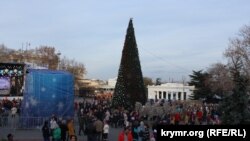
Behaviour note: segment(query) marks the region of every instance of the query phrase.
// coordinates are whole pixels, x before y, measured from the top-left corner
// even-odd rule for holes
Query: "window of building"
[[[166,99],[166,92],[164,90],[163,95],[163,99]]]
[[[174,92],[173,95],[173,100],[176,100],[176,92]]]
[[[163,98],[162,97],[162,92],[160,90],[159,95],[159,99]]]
[[[184,94],[184,98],[182,99],[186,100],[187,99],[187,95],[185,91]]]
[[[178,100],[181,100],[181,92],[178,92]]]
[[[168,93],[168,100],[171,100],[171,93]]]

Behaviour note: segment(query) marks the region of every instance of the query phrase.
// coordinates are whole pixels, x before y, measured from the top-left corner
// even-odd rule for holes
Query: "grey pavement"
[[[41,130],[39,129],[32,129],[28,130],[22,129],[16,129],[4,128],[0,128],[0,141],[3,139],[6,139],[6,137],[8,133],[12,133],[14,136],[15,141],[43,141],[42,134]],[[109,137],[109,141],[116,141],[118,140],[118,136],[119,132],[123,129],[118,128],[120,129],[111,128],[110,131]],[[82,136],[78,136],[78,141],[87,141],[87,137],[83,135]],[[78,131],[77,128],[76,131]]]
[[[1,127],[0,125],[0,141],[1,141],[4,139],[6,139],[7,135],[10,133],[14,135],[14,141],[43,141],[41,127],[39,127],[32,129],[21,129],[17,128],[18,118],[18,116],[14,118],[11,118],[9,115],[7,124],[5,127]],[[119,132],[123,130],[120,128],[111,128],[110,126],[109,141],[117,141]],[[78,137],[78,141],[87,141],[87,137],[84,135],[82,134],[80,137],[78,134],[77,135]],[[76,119],[78,119],[75,116],[75,127],[76,133],[79,133],[78,132],[79,127]]]
[[[7,126],[3,127],[0,126],[0,141],[4,140],[5,138],[5,141],[7,136],[10,132],[11,133],[14,135],[14,141],[43,141],[41,127],[37,127],[36,129],[19,129],[16,127],[18,123],[18,116],[14,118],[11,118],[11,117],[9,114]],[[109,141],[117,141],[119,132],[123,130],[120,128],[111,128],[110,126]],[[87,141],[87,137],[83,135],[79,136],[78,134],[77,135],[78,137],[78,141]],[[76,133],[79,133],[78,132],[79,127],[77,123],[77,118],[75,115],[75,127]],[[78,102],[83,100],[83,98],[76,98],[75,101],[79,101]],[[92,99],[87,99],[88,101]]]

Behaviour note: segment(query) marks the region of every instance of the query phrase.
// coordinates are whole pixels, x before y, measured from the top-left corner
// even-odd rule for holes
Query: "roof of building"
[[[182,83],[165,83],[160,85],[156,85],[148,86],[149,87],[157,87],[159,88],[162,87],[160,88],[165,87],[171,88],[182,87],[188,87],[193,89],[196,87],[193,86],[185,85]]]

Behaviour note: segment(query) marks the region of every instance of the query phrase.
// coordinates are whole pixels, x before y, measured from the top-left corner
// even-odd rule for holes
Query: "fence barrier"
[[[5,116],[1,116],[0,114],[0,128],[17,129],[41,129],[45,121],[48,121],[50,124],[49,120],[50,122],[51,117],[23,117],[15,116],[17,117]],[[76,117],[74,117],[74,121],[77,126],[78,123],[78,118]],[[69,119],[68,117],[67,119]]]

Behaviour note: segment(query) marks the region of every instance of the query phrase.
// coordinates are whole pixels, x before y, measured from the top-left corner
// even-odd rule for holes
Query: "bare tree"
[[[5,45],[1,44],[0,47],[0,62],[11,62],[17,60],[17,62],[32,62],[40,66],[48,67],[50,69],[55,70],[59,68],[60,69],[65,70],[70,72],[74,75],[76,79],[83,79],[84,75],[86,74],[86,70],[84,64],[76,61],[73,59],[69,59],[65,57],[60,60],[59,54],[56,51],[54,47],[46,46],[41,46],[35,49],[24,50],[24,51],[20,49],[19,50],[15,50],[7,48]]]
[[[222,96],[227,92],[228,92],[232,91],[233,87],[233,83],[232,79],[230,75],[230,69],[225,65],[221,63],[218,63],[211,65],[209,69],[208,67],[207,73],[208,71],[209,76],[206,83],[207,83],[210,88],[211,89],[213,93],[218,94]]]
[[[61,68],[59,69],[65,70],[70,72],[74,75],[76,79],[83,79],[84,75],[86,74],[86,70],[84,64],[76,61],[73,59],[68,59],[67,57],[63,57],[60,61],[59,67]]]
[[[0,44],[0,62],[8,62],[9,60],[9,55],[13,53],[14,51],[14,50],[7,48],[8,47],[3,44]]]
[[[58,67],[59,60],[59,56],[58,56],[54,47],[44,46],[39,46],[41,47],[37,48],[35,52],[36,54],[39,58],[40,59],[36,61],[36,62],[41,65],[47,65],[49,69],[56,70]]]
[[[241,30],[240,29],[239,36],[235,38],[230,40],[230,42],[229,46],[226,50],[224,54],[225,57],[228,58],[229,62],[228,63],[229,66],[235,68],[238,63],[242,64],[241,71],[241,72],[249,78],[250,78],[250,27],[249,25],[245,25]]]
[[[148,77],[143,77],[143,79],[145,87],[147,87],[149,85],[153,85],[154,84],[152,78]]]

